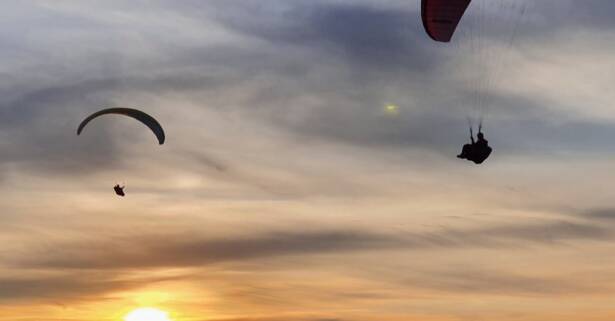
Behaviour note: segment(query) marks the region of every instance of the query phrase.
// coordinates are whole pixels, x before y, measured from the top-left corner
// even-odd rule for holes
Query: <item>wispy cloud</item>
[[[421,233],[376,234],[368,231],[352,230],[327,230],[316,232],[289,232],[271,231],[267,233],[229,239],[212,239],[204,238],[191,232],[178,234],[138,235],[130,237],[115,237],[111,240],[107,239],[85,239],[78,242],[64,242],[46,245],[40,249],[34,248],[21,259],[19,265],[23,268],[70,269],[123,269],[140,268],[195,267],[225,262],[263,260],[280,256],[300,256],[333,253],[341,254],[351,252],[391,249],[404,250],[440,250],[479,248],[502,248],[536,245],[563,246],[585,241],[611,241],[615,236],[615,227],[605,224],[604,220],[582,223],[563,220],[543,220],[535,223],[497,225],[486,227],[459,229],[444,229]]]

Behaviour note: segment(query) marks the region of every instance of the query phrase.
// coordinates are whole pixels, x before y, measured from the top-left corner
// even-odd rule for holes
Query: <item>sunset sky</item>
[[[464,22],[454,44],[440,44],[428,39],[422,27],[418,0],[65,0],[3,1],[0,17],[0,321],[121,321],[136,308],[151,307],[167,312],[171,321],[615,321],[615,0],[519,0],[529,6],[510,46],[495,29],[483,41],[501,55],[496,76],[487,89],[490,103],[484,131],[495,152],[481,167],[454,158],[468,138],[466,118],[474,112],[468,98],[475,88],[467,69],[476,58],[464,43]],[[75,133],[80,120],[99,109],[117,106],[140,108],[157,118],[166,130],[167,140],[161,147],[147,128],[130,118],[106,116],[92,122],[80,137]],[[126,183],[126,198],[116,197],[112,186]]]

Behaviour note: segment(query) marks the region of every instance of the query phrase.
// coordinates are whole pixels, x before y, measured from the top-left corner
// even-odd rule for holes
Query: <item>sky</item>
[[[254,0],[4,1],[0,16],[0,321],[119,321],[137,307],[154,307],[168,312],[172,321],[612,321],[615,317],[615,181],[615,113],[613,109],[615,74],[615,2],[608,0],[523,0],[482,11],[488,27],[477,37],[475,24],[480,0],[473,3],[451,44],[434,43],[424,34],[417,0]],[[161,147],[147,128],[129,118],[106,116],[93,121],[79,137],[75,132],[80,121],[95,110],[116,106],[139,108],[159,119],[168,138]],[[480,115],[494,154],[480,167],[454,158],[468,138],[468,117],[475,122]],[[126,184],[126,198],[115,197],[112,186]]]

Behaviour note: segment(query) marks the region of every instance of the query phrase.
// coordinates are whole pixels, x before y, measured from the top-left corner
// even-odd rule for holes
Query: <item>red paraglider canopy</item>
[[[422,0],[422,19],[424,27],[427,33],[433,40],[441,42],[449,42],[451,39],[459,23],[471,1],[472,0]]]

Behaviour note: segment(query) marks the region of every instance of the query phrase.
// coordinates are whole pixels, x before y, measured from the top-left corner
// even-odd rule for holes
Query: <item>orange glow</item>
[[[131,312],[124,317],[124,321],[173,321],[169,318],[167,313],[158,309],[152,308],[140,308]]]

